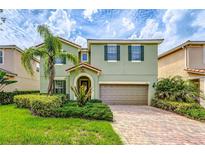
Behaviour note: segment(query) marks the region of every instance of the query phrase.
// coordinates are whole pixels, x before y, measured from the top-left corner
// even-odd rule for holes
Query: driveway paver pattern
[[[112,112],[113,110],[114,117],[113,128],[118,132],[125,144],[157,144],[167,145],[175,144],[173,145],[195,144],[205,144],[205,123],[189,119],[185,117],[166,111],[152,107],[148,106],[116,105],[110,105]]]

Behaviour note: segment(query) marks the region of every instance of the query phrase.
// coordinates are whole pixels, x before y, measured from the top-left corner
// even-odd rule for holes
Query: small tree
[[[11,84],[15,83],[18,81],[10,80],[9,79],[6,75],[6,72],[0,71],[0,92],[3,92],[3,89],[7,86]]]
[[[52,33],[46,25],[39,25],[37,29],[40,35],[43,39],[44,40],[44,44],[43,46],[38,48],[36,47],[32,47],[28,49],[26,49],[21,58],[22,64],[28,72],[32,75],[33,75],[33,70],[31,62],[32,58],[34,58],[34,56],[38,56],[43,59],[44,63],[44,65],[42,65],[44,68],[44,74],[47,79],[48,77],[48,95],[52,95],[53,93],[54,84],[55,70],[55,60],[58,58],[62,58],[67,59],[75,64],[79,63],[78,62],[78,60],[76,56],[68,52],[64,52],[62,49],[62,44],[58,37],[54,36]]]
[[[78,106],[82,107],[83,106],[86,104],[91,95],[91,88],[87,89],[86,88],[86,87],[82,85],[81,87],[80,85],[80,88],[75,87],[71,87],[71,89],[74,93],[75,96],[77,100]]]
[[[154,87],[156,91],[155,93],[155,97],[159,99],[163,99],[173,101],[188,102],[193,103],[191,102],[195,102],[201,97],[203,100],[204,98],[204,97],[202,93],[199,89],[195,83],[189,80],[183,80],[181,76],[173,76],[175,77],[163,78],[158,80],[153,86]]]

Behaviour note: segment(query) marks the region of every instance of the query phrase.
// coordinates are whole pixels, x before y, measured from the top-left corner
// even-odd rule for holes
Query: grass
[[[122,142],[118,135],[115,133],[110,123],[105,121],[84,120],[77,118],[45,118],[33,116],[28,109],[19,109],[14,105],[2,105],[0,108],[0,144],[50,144],[85,144],[83,145],[90,144],[96,144],[109,145],[122,144]]]

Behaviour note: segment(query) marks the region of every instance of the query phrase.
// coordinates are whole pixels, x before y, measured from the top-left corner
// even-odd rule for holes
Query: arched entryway
[[[91,83],[90,79],[86,76],[82,76],[78,78],[77,83],[77,87],[80,88],[81,86],[85,86],[86,90],[88,91],[91,87]]]
[[[91,75],[90,75],[86,73],[81,73],[75,77],[74,80],[74,86],[79,88],[82,84],[83,85],[89,88],[91,88],[92,92],[91,95],[91,99],[94,99],[94,81]],[[75,97],[74,95],[74,99],[76,99]]]

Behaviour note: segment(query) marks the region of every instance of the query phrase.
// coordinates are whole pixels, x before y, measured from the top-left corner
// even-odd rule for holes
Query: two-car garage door
[[[148,103],[148,85],[135,85],[131,84],[127,85],[123,84],[101,84],[100,87],[100,97],[105,103],[110,104],[130,105],[147,105]]]

